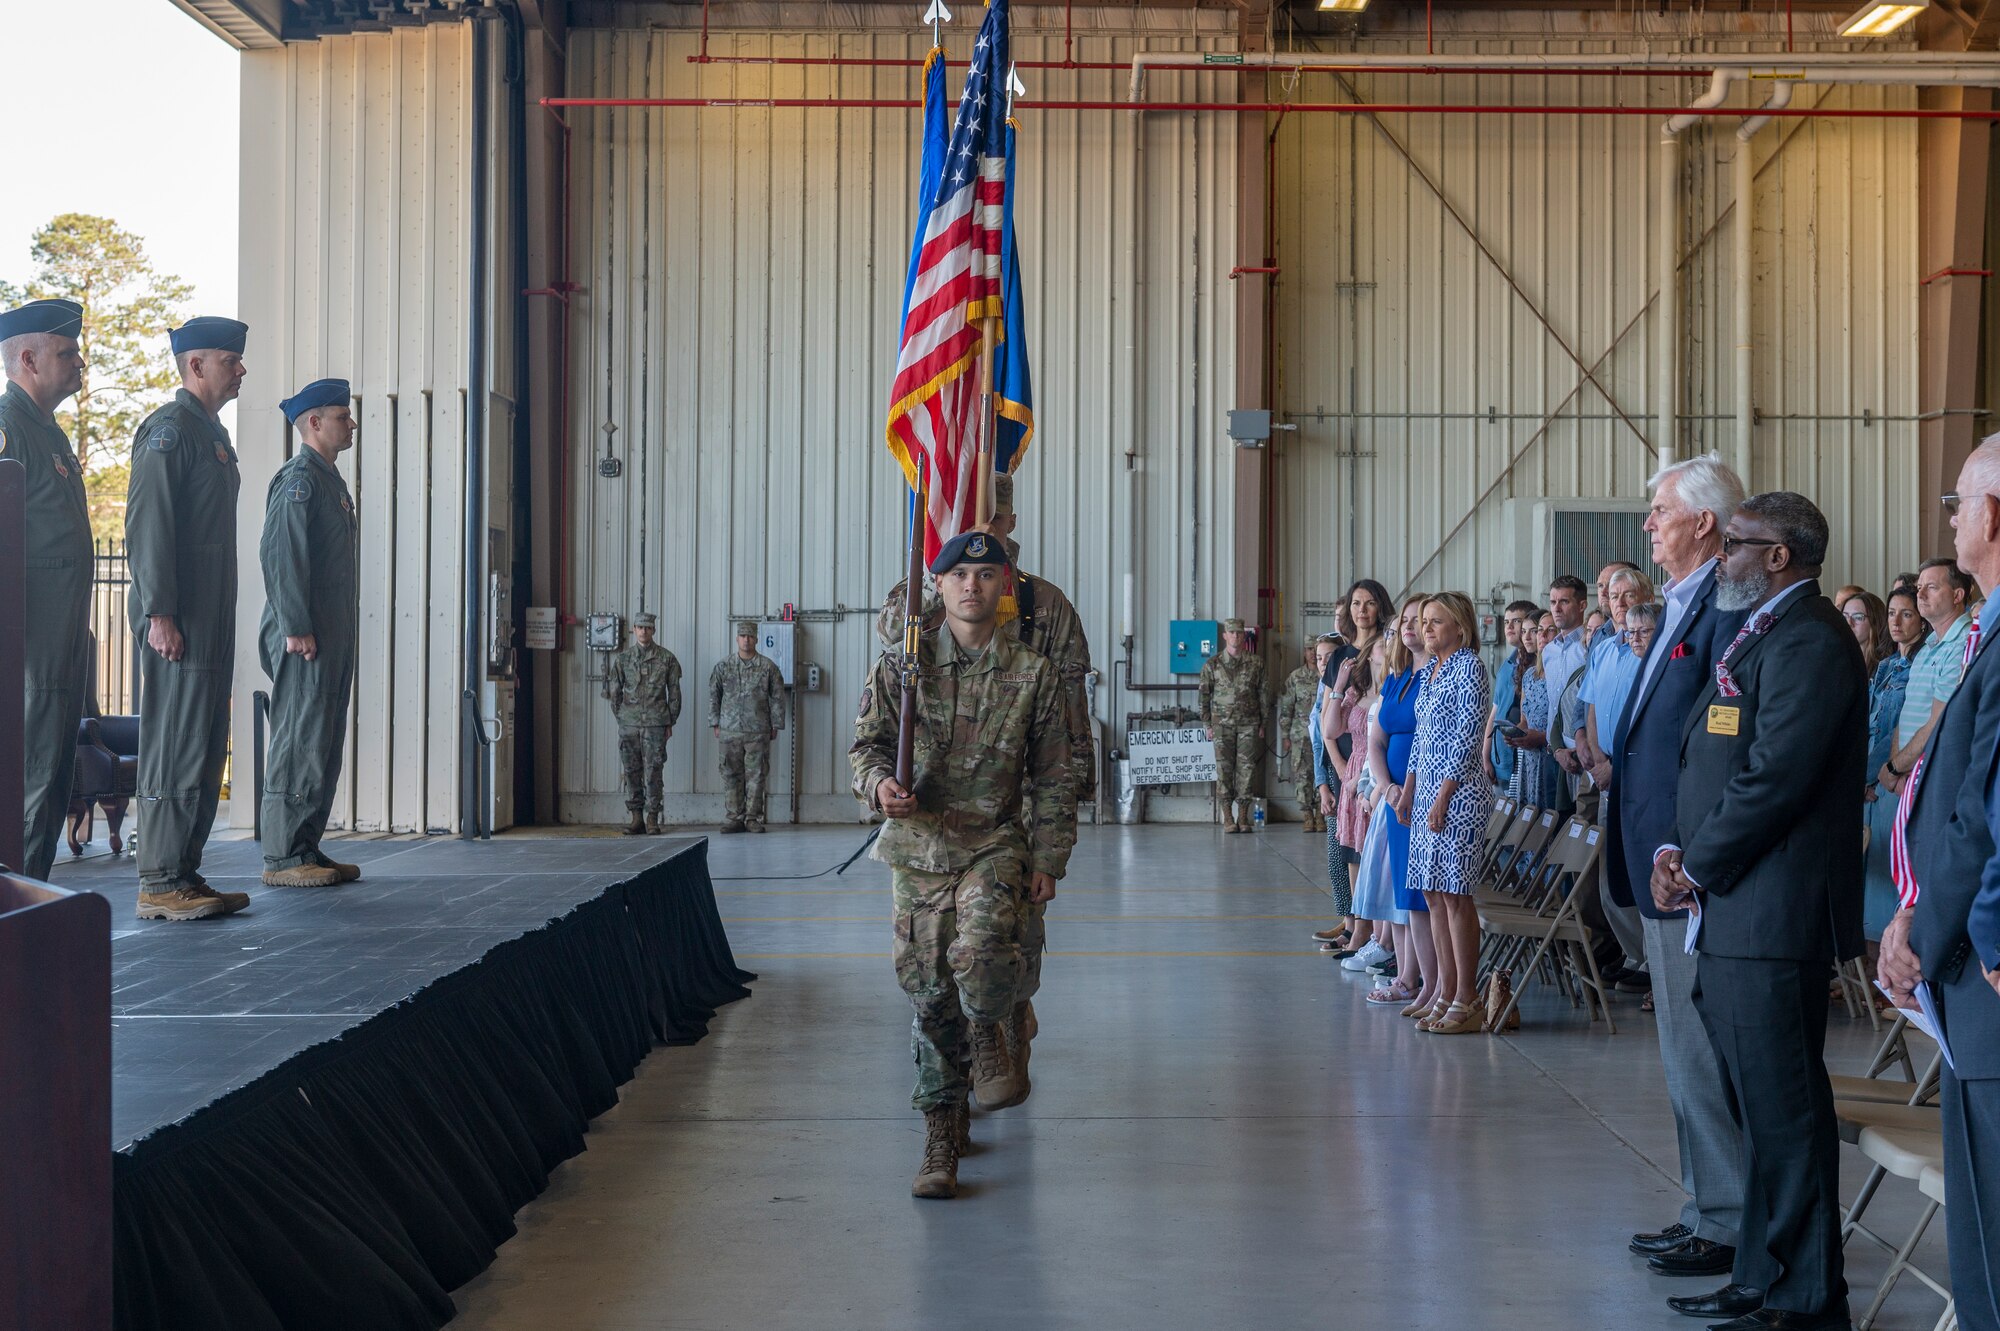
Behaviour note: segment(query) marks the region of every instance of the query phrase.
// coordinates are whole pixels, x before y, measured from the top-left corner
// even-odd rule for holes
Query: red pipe
[[[1687,108],[1678,106],[1508,105],[1393,103],[1136,102],[1116,100],[1018,101],[1019,108],[1059,111],[1133,111],[1222,113],[1431,114],[1483,114],[1513,116],[1686,116],[1720,118],[1752,116],[1783,118],[2000,120],[2000,110],[1857,108]],[[702,109],[918,109],[922,104],[917,100],[768,98],[756,99],[692,98],[544,98],[541,104],[554,107],[638,107]]]
[[[1232,280],[1244,274],[1278,274],[1282,270],[1276,266],[1236,266],[1230,271],[1229,276]]]
[[[1993,276],[1992,270],[1988,270],[1946,267],[1924,278],[1919,283],[1920,287],[1928,286],[1939,280],[1950,277],[1966,276],[1982,278],[1989,278]]]
[[[1712,69],[1692,67],[1654,68],[1614,66],[1524,68],[1519,65],[1473,65],[1442,67],[1417,62],[1405,64],[1331,65],[1246,65],[1194,63],[1150,64],[1143,67],[1148,73],[1163,72],[1244,74],[1249,72],[1324,74],[1396,73],[1439,76],[1464,74],[1530,76],[1601,76],[1651,78],[1704,77],[1713,74]],[[748,56],[685,56],[687,63],[870,68],[922,68],[924,60],[905,58]],[[1131,70],[1130,61],[1064,61],[1016,61],[1020,69]],[[964,61],[946,60],[947,66],[964,66]]]

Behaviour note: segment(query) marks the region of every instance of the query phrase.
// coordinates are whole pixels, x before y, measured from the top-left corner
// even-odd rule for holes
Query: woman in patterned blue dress
[[[1480,930],[1473,893],[1493,794],[1480,759],[1480,744],[1490,707],[1490,683],[1477,650],[1477,615],[1468,597],[1448,591],[1425,600],[1419,619],[1429,656],[1417,710],[1418,727],[1411,766],[1416,779],[1402,793],[1405,815],[1412,815],[1409,856],[1409,883],[1424,892],[1431,914],[1433,941],[1437,951],[1438,1005],[1418,1026],[1431,1033],[1456,1034],[1481,1030],[1486,1018],[1476,990]]]

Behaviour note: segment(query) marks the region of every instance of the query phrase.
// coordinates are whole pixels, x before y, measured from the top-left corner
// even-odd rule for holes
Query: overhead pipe
[[[1429,61],[1411,61],[1406,59],[1390,64],[1315,63],[1307,66],[1283,62],[1265,66],[1269,71],[1293,74],[1394,73],[1421,75],[1474,74],[1504,76],[1569,76],[1656,78],[1664,76],[1660,69],[1617,66],[1566,67],[1556,66],[1525,68],[1515,64],[1492,64],[1441,68]],[[852,68],[922,68],[926,61],[916,58],[692,54],[684,58],[690,64]],[[1130,61],[1020,60],[1015,65],[1026,70],[1130,71]],[[1229,62],[1186,62],[1186,52],[1175,53],[1182,63],[1151,63],[1148,71],[1205,74],[1242,74],[1243,67],[1233,63],[1234,52],[1224,53],[1232,58]],[[1707,64],[1673,72],[1704,76],[1712,71]],[[946,59],[947,68],[966,66],[966,60]]]
[[[1681,132],[1697,123],[1702,115],[1717,110],[1728,96],[1731,78],[1728,70],[1718,69],[1712,73],[1710,88],[1685,110],[1667,119],[1662,126],[1659,173],[1660,221],[1656,256],[1659,297],[1655,354],[1656,372],[1656,445],[1658,461],[1663,467],[1678,460],[1678,416],[1680,370],[1679,265],[1681,246],[1680,209],[1680,180],[1682,168]]]
[[[1333,114],[1353,115],[1418,114],[1562,117],[1566,116],[1653,117],[1672,115],[1734,118],[1745,114],[1745,108],[1694,109],[1656,106],[1460,104],[1429,103],[1141,102],[1098,100],[1020,101],[1015,104],[1021,110],[1240,114],[1244,113]],[[544,98],[540,104],[552,107],[610,107],[751,110],[915,110],[923,104],[910,99],[696,98]],[[1768,111],[1769,116],[1808,119],[1897,119],[2000,120],[2000,109],[1854,108],[1811,107]],[[2000,65],[1983,83],[2000,88]]]
[[[1350,73],[1403,72],[1450,74],[1503,71],[1526,75],[1625,73],[1653,77],[1677,77],[1728,70],[1737,75],[1807,82],[1945,85],[1965,83],[1986,85],[2000,81],[2000,53],[1900,53],[1888,59],[1847,54],[1786,53],[1776,69],[1772,53],[1568,53],[1552,56],[1471,54],[1428,55],[1420,63],[1405,55],[1383,55],[1349,52],[1319,56],[1311,53],[1232,52],[1223,70],[1270,69],[1306,71],[1336,68]],[[1129,100],[1141,100],[1147,71],[1187,60],[1185,52],[1139,52],[1132,57]]]
[[[1732,167],[1736,216],[1732,236],[1735,284],[1734,296],[1735,370],[1736,377],[1735,444],[1736,469],[1747,485],[1751,483],[1755,421],[1753,395],[1753,294],[1755,173],[1753,139],[1773,119],[1766,112],[1788,106],[1792,93],[1791,83],[1778,82],[1758,115],[1746,119],[1736,132],[1738,147]]]

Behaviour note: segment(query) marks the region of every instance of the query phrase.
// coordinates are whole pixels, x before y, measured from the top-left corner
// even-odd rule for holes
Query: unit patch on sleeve
[[[161,423],[149,434],[146,443],[152,450],[164,452],[170,451],[179,443],[180,435],[177,427],[171,423]]]

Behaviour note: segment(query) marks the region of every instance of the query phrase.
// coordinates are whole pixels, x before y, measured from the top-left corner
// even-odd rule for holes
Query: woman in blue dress
[[[1884,793],[1874,781],[1896,746],[1895,739],[1911,662],[1928,635],[1929,627],[1917,609],[1914,590],[1906,587],[1891,592],[1885,605],[1886,636],[1893,645],[1876,667],[1869,689],[1869,785],[1865,788],[1864,819],[1869,834],[1864,887],[1864,934],[1875,942],[1898,907],[1898,893],[1890,873],[1889,842],[1898,800],[1893,793]],[[1854,608],[1863,598],[1852,597],[1846,605]]]
[[[1521,805],[1541,809],[1555,807],[1565,791],[1562,775],[1549,753],[1546,736],[1551,727],[1554,708],[1541,658],[1544,620],[1538,619],[1522,624],[1519,647],[1528,661],[1521,673],[1521,735],[1503,739],[1517,751],[1508,794]]]
[[[1424,898],[1408,882],[1410,819],[1402,797],[1404,784],[1410,777],[1410,759],[1417,727],[1417,710],[1422,688],[1418,651],[1423,647],[1418,621],[1422,597],[1408,601],[1398,619],[1397,632],[1386,648],[1378,721],[1371,729],[1370,760],[1375,784],[1381,798],[1375,819],[1385,824],[1389,853],[1389,872],[1396,906],[1409,913],[1410,924],[1392,927],[1398,959],[1398,980],[1414,997],[1402,1014],[1414,1017],[1436,1001],[1435,978],[1437,970]],[[1418,975],[1410,974],[1412,959]]]
[[[1419,622],[1431,660],[1424,669],[1412,758],[1414,784],[1404,784],[1400,809],[1412,822],[1408,871],[1410,887],[1423,891],[1430,911],[1438,974],[1436,1006],[1419,1028],[1431,1033],[1456,1034],[1481,1030],[1486,1017],[1476,989],[1480,929],[1473,892],[1493,797],[1478,751],[1490,705],[1490,684],[1477,650],[1477,611],[1462,593],[1444,592],[1424,601]]]

